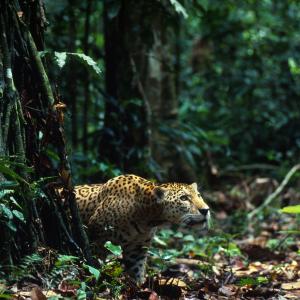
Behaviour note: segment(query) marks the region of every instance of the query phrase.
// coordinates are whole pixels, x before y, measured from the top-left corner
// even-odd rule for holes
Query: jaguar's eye
[[[185,201],[189,201],[189,199],[190,199],[188,195],[182,195],[180,198],[180,200]]]

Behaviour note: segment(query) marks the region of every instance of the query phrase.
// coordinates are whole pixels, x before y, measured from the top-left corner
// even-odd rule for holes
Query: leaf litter
[[[197,233],[191,235],[190,229],[183,229],[182,234],[172,228],[162,230],[155,241],[149,262],[148,277],[144,285],[138,287],[130,278],[123,273],[117,258],[120,254],[120,249],[108,244],[117,256],[104,264],[98,272],[72,256],[59,256],[53,250],[43,248],[40,253],[43,258],[41,263],[44,267],[33,267],[32,274],[23,274],[15,283],[0,280],[0,298],[31,299],[37,300],[70,298],[123,299],[146,299],[150,300],[163,299],[266,299],[274,300],[300,299],[300,256],[299,221],[295,215],[272,211],[258,217],[247,225],[243,214],[249,209],[261,204],[264,198],[276,188],[277,183],[273,180],[255,178],[251,180],[240,182],[225,191],[214,191],[204,196],[210,200],[215,211],[216,226],[207,237],[197,237]],[[281,197],[281,201],[300,199],[299,192],[290,188]]]

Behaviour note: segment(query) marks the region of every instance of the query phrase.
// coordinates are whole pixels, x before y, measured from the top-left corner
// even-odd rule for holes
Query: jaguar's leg
[[[142,284],[145,280],[145,272],[147,257],[148,245],[133,245],[135,246],[130,246],[125,249],[124,248],[123,257],[123,261],[125,266],[125,270],[135,279],[138,284]]]

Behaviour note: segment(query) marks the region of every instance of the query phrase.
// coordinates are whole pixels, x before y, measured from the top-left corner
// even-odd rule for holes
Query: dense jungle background
[[[300,2],[293,0],[139,0],[78,1],[74,0],[1,0],[0,8],[0,298],[35,299],[39,300],[68,298],[87,299],[243,299],[300,299],[300,175]],[[118,259],[123,249],[110,243],[105,244],[111,255],[100,266],[95,266],[87,235],[76,206],[73,190],[75,184],[104,182],[112,177],[127,173],[133,173],[158,182],[197,182],[203,197],[212,209],[212,226],[207,235],[202,236],[188,228],[165,228],[158,233],[150,251],[147,282],[139,288],[124,274]],[[63,187],[64,201],[58,196],[57,187]]]

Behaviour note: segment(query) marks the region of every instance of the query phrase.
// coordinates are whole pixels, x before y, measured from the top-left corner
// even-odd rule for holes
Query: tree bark
[[[145,25],[149,20],[143,19],[145,14],[141,11],[144,1],[120,1],[120,10],[116,16],[111,16],[111,8],[109,2],[105,0],[104,5],[105,58],[105,64],[106,68],[105,81],[106,91],[108,95],[106,102],[104,128],[101,139],[99,153],[102,160],[108,160],[114,164],[124,172],[132,172],[143,173],[143,165],[149,157],[149,109],[141,80],[142,75],[145,71],[144,68],[146,45],[143,40]]]
[[[0,232],[5,238],[5,243],[0,246],[0,263],[12,263],[22,256],[35,250],[37,246],[47,244],[51,246],[55,246],[61,250],[79,254],[83,252],[87,261],[91,262],[91,258],[88,241],[82,226],[75,201],[64,137],[62,105],[54,95],[44,66],[39,54],[42,49],[44,17],[43,8],[40,1],[30,2],[24,0],[0,1],[0,153],[0,163],[2,174],[0,178],[0,184],[4,185],[13,182],[14,190],[13,195],[24,215],[24,222],[20,222],[13,217],[1,219],[0,226]],[[44,188],[46,195],[38,190],[44,187],[36,181],[42,177],[57,175],[57,171],[53,167],[50,159],[46,154],[49,146],[57,151],[60,161],[60,176],[68,196],[68,205],[71,210],[72,222],[63,217],[63,207],[57,203],[53,187],[53,182],[48,184],[48,188]],[[3,197],[3,204],[7,211],[12,210],[15,204],[8,198]],[[33,172],[29,173],[28,165],[32,167]],[[46,226],[49,222],[54,226]],[[73,232],[70,227],[74,228]]]
[[[164,4],[153,1],[120,1],[120,8],[116,15],[114,10],[110,7],[109,2],[105,2],[104,9],[106,81],[106,91],[110,97],[106,100],[105,126],[100,147],[100,157],[114,163],[124,172],[130,172],[143,173],[138,166],[143,165],[145,169],[149,168],[151,156],[157,164],[152,169],[158,179],[162,179],[191,182],[196,180],[196,175],[192,168],[184,159],[177,146],[185,147],[180,140],[175,140],[161,130],[161,125],[165,124],[172,128],[178,126],[178,100],[179,86],[178,73],[180,69],[179,59],[174,65],[174,57],[179,58],[180,50],[176,44],[176,37],[175,30],[179,35],[179,28],[175,28],[166,15]],[[142,100],[140,108],[127,104],[131,101],[138,99]],[[138,155],[140,150],[144,155]]]

